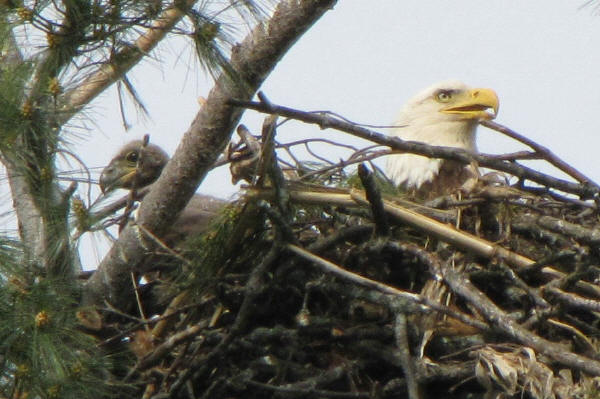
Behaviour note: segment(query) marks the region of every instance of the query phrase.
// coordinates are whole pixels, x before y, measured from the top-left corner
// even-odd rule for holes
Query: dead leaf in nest
[[[573,383],[569,370],[560,370],[558,377],[554,375],[553,371],[545,364],[538,360],[533,349],[527,347],[517,348],[509,352],[498,351],[488,346],[475,351],[477,357],[476,374],[478,381],[490,391],[496,391],[500,390],[511,396],[520,392],[525,393],[536,399],[567,399],[572,398],[576,387]]]
[[[155,347],[153,337],[151,331],[143,330],[137,330],[133,335],[129,345],[131,350],[136,356],[139,360],[144,357],[154,350]]]

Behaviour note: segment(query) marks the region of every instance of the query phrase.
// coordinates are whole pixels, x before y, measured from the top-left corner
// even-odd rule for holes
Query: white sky
[[[497,121],[548,147],[565,160],[595,180],[600,182],[600,169],[597,162],[600,139],[600,17],[593,6],[581,8],[585,1],[499,1],[459,0],[449,1],[415,0],[340,0],[339,4],[329,12],[291,49],[261,88],[273,102],[306,110],[332,110],[356,122],[378,125],[390,125],[405,101],[420,90],[438,81],[454,78],[473,86],[490,87],[498,93],[501,105]],[[110,89],[92,104],[89,114],[97,125],[73,147],[91,167],[105,165],[123,144],[148,132],[152,141],[172,153],[198,110],[197,96],[207,96],[211,83],[194,66],[192,49],[177,43],[162,45],[155,56],[165,61],[163,69],[155,62],[145,62],[134,69],[130,76],[150,112],[151,120],[143,122],[132,110],[127,114],[133,126],[127,133],[122,126],[115,89]],[[480,127],[478,141],[481,152],[502,153],[522,148],[493,132]],[[236,192],[225,167],[202,184],[200,191],[224,197]],[[332,130],[321,131],[299,124],[288,124],[279,129],[279,139],[285,141],[311,136],[332,137]],[[251,130],[258,133],[263,115],[246,115],[244,120]],[[334,136],[347,141],[355,140],[342,134]]]

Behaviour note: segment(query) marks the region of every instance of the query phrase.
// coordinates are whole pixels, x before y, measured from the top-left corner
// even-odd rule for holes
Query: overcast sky
[[[598,163],[600,138],[600,18],[593,5],[584,7],[585,1],[546,0],[528,1],[502,1],[456,0],[452,1],[340,0],[339,4],[329,12],[291,49],[261,88],[273,102],[306,110],[332,110],[356,122],[378,125],[390,125],[407,98],[435,82],[452,78],[474,86],[494,88],[500,99],[500,110],[497,121],[548,147],[568,162],[595,180],[600,181]],[[162,69],[157,62],[147,61],[136,67],[130,75],[150,112],[151,119],[145,121],[130,110],[128,114],[132,127],[128,132],[122,127],[115,88],[110,89],[93,103],[88,114],[96,124],[85,138],[76,140],[75,148],[90,167],[105,165],[122,144],[149,132],[152,141],[172,153],[198,110],[197,98],[208,94],[212,83],[195,67],[193,51],[178,41],[162,45],[154,56],[164,61]],[[481,152],[502,153],[521,148],[494,132],[480,127],[478,141]],[[225,167],[203,183],[199,191],[225,197],[235,192]],[[283,141],[314,135],[330,138],[332,132],[309,128],[300,124],[288,124],[279,129],[279,138]],[[243,119],[251,129],[258,132],[263,116],[249,114]],[[344,140],[354,140],[346,136],[336,135]]]

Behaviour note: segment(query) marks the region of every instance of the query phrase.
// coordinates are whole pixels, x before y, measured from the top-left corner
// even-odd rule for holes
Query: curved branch
[[[483,166],[509,173],[521,179],[527,179],[547,187],[551,187],[567,193],[576,194],[583,198],[590,198],[596,195],[600,195],[600,188],[594,185],[574,183],[547,175],[530,168],[511,162],[507,162],[477,153],[473,153],[460,149],[448,147],[431,146],[420,142],[406,141],[352,124],[326,113],[315,113],[298,110],[270,103],[236,100],[231,100],[229,104],[269,114],[275,114],[286,117],[317,125],[323,129],[332,128],[378,144],[388,146],[395,150],[426,156],[432,158],[440,158],[449,159],[468,164],[474,161]]]
[[[175,154],[142,203],[137,223],[160,238],[171,225],[194,193],[199,184],[225,147],[242,113],[241,109],[228,105],[231,98],[250,99],[279,60],[301,35],[329,9],[335,4],[337,0],[282,0],[269,20],[253,29],[243,42],[232,50],[231,65],[235,74],[245,85],[236,84],[226,75],[221,75],[182,140]],[[82,302],[89,304],[99,304],[105,299],[112,303],[122,303],[130,294],[127,277],[144,259],[148,244],[138,228],[130,225],[123,232],[86,285]]]
[[[582,183],[586,183],[592,185],[596,188],[600,188],[592,179],[586,176],[562,160],[546,147],[543,146],[505,126],[493,121],[480,121],[481,125],[499,132],[532,148],[535,152],[537,154],[557,168]]]

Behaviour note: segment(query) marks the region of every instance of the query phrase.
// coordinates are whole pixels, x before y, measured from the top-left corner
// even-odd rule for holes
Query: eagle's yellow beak
[[[485,88],[477,88],[455,93],[450,101],[445,108],[441,109],[440,112],[458,115],[465,119],[491,120],[495,118],[497,114],[499,106],[498,96],[493,90]]]

